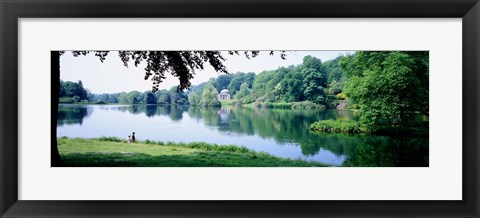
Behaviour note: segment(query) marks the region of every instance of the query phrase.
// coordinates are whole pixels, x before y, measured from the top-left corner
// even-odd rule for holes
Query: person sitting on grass
[[[127,143],[131,143],[132,141],[131,135],[129,135],[127,141]]]
[[[132,142],[135,142],[135,132],[133,132],[132,135]]]

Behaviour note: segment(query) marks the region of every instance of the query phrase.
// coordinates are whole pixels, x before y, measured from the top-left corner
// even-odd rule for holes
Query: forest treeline
[[[95,94],[90,92],[89,90],[83,87],[82,81],[75,82],[67,81],[60,81],[60,94],[59,103],[71,103],[114,104],[170,104],[187,105],[188,101],[187,94],[183,92],[177,92],[177,87],[175,86],[168,90],[159,90],[155,92],[149,91],[145,91],[143,92],[137,91],[114,93]]]
[[[306,101],[310,101],[319,105],[326,105],[327,100],[344,99],[341,95],[337,96],[342,90],[344,82],[343,79],[343,72],[339,67],[338,62],[342,57],[323,63],[320,59],[310,56],[306,56],[303,60],[302,64],[296,66],[282,67],[275,70],[262,72],[257,75],[252,72],[247,73],[241,72],[230,74],[223,74],[206,82],[197,85],[191,86],[189,90],[177,92],[177,86],[173,87],[169,90],[160,90],[153,93],[150,91],[141,92],[137,91],[116,93],[93,94],[83,87],[82,81],[75,82],[61,81],[60,90],[60,103],[77,103],[81,102],[85,103],[140,104],[186,104],[208,106],[220,106],[218,99],[218,95],[222,89],[228,89],[234,103],[239,104],[248,104],[256,101],[259,106],[269,103],[285,103]],[[336,102],[331,102],[330,108],[335,108]]]
[[[211,79],[207,82],[196,85],[185,91],[178,91],[176,86],[166,90],[140,92],[136,91],[108,94],[93,94],[84,88],[82,82],[61,82],[60,89],[60,103],[74,103],[78,102],[126,104],[168,104],[210,106],[219,106],[223,103],[218,100],[218,94],[224,89],[228,90],[232,99],[226,103],[236,105],[252,105],[256,107],[306,108],[341,109],[361,109],[361,123],[365,126],[408,126],[409,117],[414,113],[428,114],[429,76],[429,51],[359,51],[354,53],[323,62],[318,58],[310,56],[304,56],[302,64],[262,72],[258,74],[239,72],[231,74],[223,74]],[[342,123],[347,128],[352,125]]]
[[[204,87],[192,91],[189,96],[193,95],[189,104],[198,105],[203,105],[207,102],[211,103],[213,99],[205,100],[205,97],[217,95],[222,89],[227,89],[233,98],[232,104],[241,105],[254,103],[256,107],[277,107],[290,108],[294,105],[293,103],[303,102],[305,104],[296,104],[308,106],[316,105],[316,108],[336,108],[341,101],[345,100],[345,96],[341,94],[345,81],[344,76],[344,71],[340,68],[339,63],[343,56],[322,63],[320,59],[310,56],[303,57],[303,63],[299,65],[279,68],[275,70],[268,71],[264,71],[256,75],[253,73],[244,73],[240,72],[232,74],[221,75],[204,84],[199,84]],[[212,93],[209,95],[205,95],[205,90]]]

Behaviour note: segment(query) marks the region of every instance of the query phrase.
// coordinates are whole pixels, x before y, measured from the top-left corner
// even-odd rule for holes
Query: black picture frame
[[[149,0],[138,1],[132,0],[100,0],[0,0],[1,29],[0,88],[0,213],[1,217],[337,217],[341,216],[356,217],[402,217],[406,216],[415,217],[479,217],[479,162],[478,135],[480,52],[480,0],[282,0]],[[274,18],[312,18],[316,17],[373,18],[462,18],[463,60],[462,64],[463,136],[463,200],[459,201],[22,201],[18,200],[18,65],[18,18],[86,18],[177,17],[210,17],[214,18],[239,17]]]

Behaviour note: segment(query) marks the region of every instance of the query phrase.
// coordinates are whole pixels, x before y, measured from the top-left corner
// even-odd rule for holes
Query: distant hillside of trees
[[[159,90],[155,92],[149,91],[141,92],[137,91],[114,93],[110,93],[96,94],[92,93],[87,89],[83,87],[82,81],[75,82],[67,81],[60,81],[59,103],[78,103],[111,104],[167,104],[188,105],[188,98],[186,93],[182,92],[177,92],[177,86],[172,87],[170,90]]]
[[[117,93],[111,93],[97,94],[93,96],[89,100],[97,104],[167,104],[188,105],[188,97],[185,93],[181,91],[177,92],[177,86],[173,86],[168,90],[163,89],[155,92],[149,91],[140,92],[140,91],[123,92]]]
[[[283,105],[290,107],[293,105],[283,103],[302,102],[310,102],[304,105],[310,105],[314,104],[324,108],[336,108],[340,101],[345,100],[345,96],[341,94],[345,84],[344,71],[339,65],[339,61],[343,58],[343,56],[327,61],[323,63],[320,59],[310,56],[305,56],[302,64],[295,66],[283,67],[270,71],[264,71],[258,74],[251,72],[247,73],[239,72],[232,74],[221,75],[212,79],[204,84],[200,84],[201,88],[197,86],[193,86],[189,94],[194,96],[190,104],[196,105],[200,104],[201,96],[208,96],[203,94],[203,87],[208,84],[216,89],[217,93],[224,89],[229,90],[235,104],[247,104],[254,103],[258,105],[274,106]]]

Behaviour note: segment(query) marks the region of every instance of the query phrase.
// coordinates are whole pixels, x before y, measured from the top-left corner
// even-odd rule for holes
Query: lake
[[[57,136],[88,138],[93,138],[105,136],[113,136],[125,139],[134,131],[138,140],[145,140],[183,142],[204,142],[225,145],[231,144],[246,147],[253,150],[266,152],[279,157],[319,162],[339,166],[413,167],[429,167],[429,142],[428,137],[399,137],[335,134],[316,134],[310,131],[309,126],[315,121],[327,119],[358,120],[358,112],[343,110],[312,110],[254,109],[242,107],[203,108],[191,106],[155,105],[66,105],[60,104],[57,120]]]

